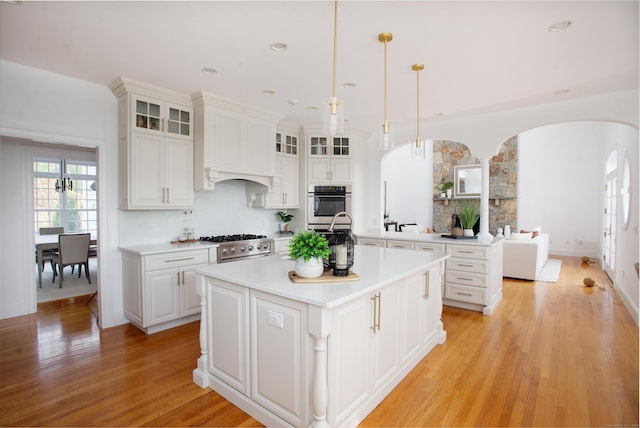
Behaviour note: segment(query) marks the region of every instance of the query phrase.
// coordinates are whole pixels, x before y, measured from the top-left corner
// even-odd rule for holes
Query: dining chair
[[[63,271],[65,266],[84,265],[87,279],[91,285],[91,281],[88,264],[90,240],[90,233],[81,233],[79,234],[62,234],[58,235],[58,252],[53,259],[53,263],[55,267],[52,282],[55,282],[58,270],[60,274],[60,288],[62,287],[63,281]]]
[[[58,250],[52,249],[42,250],[42,257],[40,261],[42,265],[42,270],[44,270],[45,263],[48,261],[51,265],[53,271],[54,267],[52,260]],[[39,230],[39,235],[48,235],[59,234],[64,233],[64,227],[40,227]]]

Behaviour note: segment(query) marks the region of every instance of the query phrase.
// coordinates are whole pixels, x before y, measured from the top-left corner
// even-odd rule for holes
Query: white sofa
[[[535,280],[540,271],[543,267],[548,259],[549,247],[549,235],[545,233],[539,233],[535,238],[524,240],[505,239],[503,250],[503,276],[513,278],[531,280]]]

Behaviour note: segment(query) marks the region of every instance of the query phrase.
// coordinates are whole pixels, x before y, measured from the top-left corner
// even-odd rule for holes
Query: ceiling
[[[412,64],[425,63],[420,76],[420,118],[426,122],[635,88],[639,86],[638,1],[367,1],[345,0],[338,3],[337,48],[337,96],[344,100],[346,128],[376,132],[384,117],[384,44],[378,41],[379,32],[393,32],[393,40],[387,44],[387,117],[395,127],[414,126],[416,118],[416,72],[411,69]],[[332,93],[332,72],[334,5],[332,1],[298,1],[102,2],[0,2],[0,58],[107,86],[120,75],[188,94],[201,90],[285,116],[286,122],[318,129],[322,124],[322,111]],[[573,21],[567,31],[551,32],[548,26],[564,19]],[[288,44],[288,50],[276,53],[269,47],[274,41]],[[202,73],[203,66],[218,70],[213,76]],[[356,83],[356,87],[344,88],[344,82]]]

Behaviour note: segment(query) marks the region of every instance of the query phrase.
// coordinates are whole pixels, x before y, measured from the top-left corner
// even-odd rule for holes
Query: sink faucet
[[[343,215],[348,217],[350,221],[350,224],[353,224],[353,220],[351,216],[348,212],[337,212],[339,213],[335,214],[332,220],[328,230],[329,232],[333,232],[333,227],[334,229],[335,222],[338,217],[343,216]]]

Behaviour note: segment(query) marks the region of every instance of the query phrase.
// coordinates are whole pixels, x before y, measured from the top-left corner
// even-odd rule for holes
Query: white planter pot
[[[298,257],[295,262],[294,270],[297,276],[305,278],[314,278],[319,277],[323,274],[324,268],[323,258],[313,258],[306,262],[305,262],[303,257]]]
[[[473,236],[475,235],[473,229],[463,229],[463,236]]]

